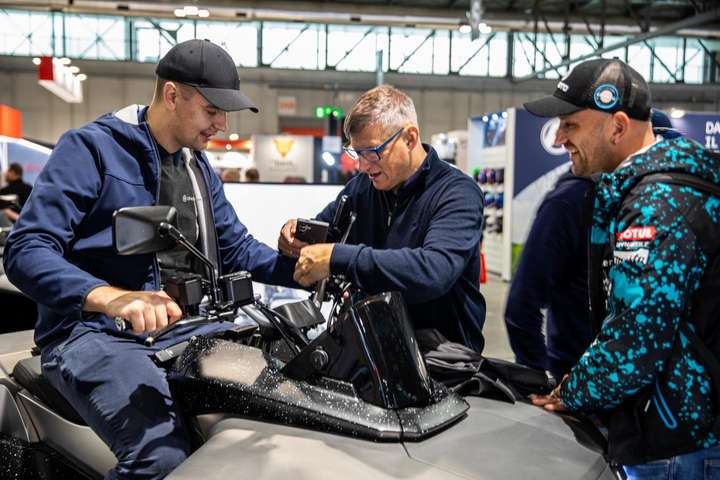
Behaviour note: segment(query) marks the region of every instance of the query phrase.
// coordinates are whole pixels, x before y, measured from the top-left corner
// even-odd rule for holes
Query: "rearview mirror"
[[[113,244],[119,255],[132,255],[161,252],[169,249],[175,246],[175,240],[165,235],[161,235],[158,228],[161,223],[167,223],[176,227],[176,209],[171,206],[149,206],[145,207],[129,207],[116,210],[113,215],[113,224],[112,228],[113,238]]]

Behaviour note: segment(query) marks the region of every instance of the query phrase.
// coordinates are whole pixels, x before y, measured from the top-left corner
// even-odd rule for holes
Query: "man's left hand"
[[[539,395],[531,395],[531,400],[534,405],[542,407],[550,411],[554,411],[558,412],[565,411],[566,409],[561,399],[561,395],[560,393],[563,385],[569,376],[570,375],[566,374],[556,388],[548,395],[541,396]]]
[[[294,280],[305,287],[309,287],[322,280],[330,276],[330,261],[334,244],[316,244],[303,247],[295,267],[294,276]]]
[[[561,399],[550,394],[542,396],[538,395],[531,395],[531,399],[533,404],[537,406],[542,407],[547,410],[551,411],[560,412],[566,410],[564,405]]]

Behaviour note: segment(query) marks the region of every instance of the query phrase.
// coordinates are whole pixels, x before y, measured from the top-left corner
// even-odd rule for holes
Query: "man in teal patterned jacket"
[[[650,94],[647,84],[637,72],[619,60],[598,59],[582,63],[560,82],[554,95],[525,105],[530,112],[540,116],[560,116],[561,122],[555,142],[566,146],[576,175],[589,176],[598,173],[590,238],[589,284],[592,316],[599,331],[597,338],[551,396],[533,398],[534,403],[549,410],[599,414],[608,428],[609,455],[623,466],[629,478],[695,479],[720,474],[720,449],[716,432],[718,386],[711,380],[711,366],[720,350],[720,254],[720,199],[714,190],[720,191],[720,156],[685,138],[656,141],[650,125]]]

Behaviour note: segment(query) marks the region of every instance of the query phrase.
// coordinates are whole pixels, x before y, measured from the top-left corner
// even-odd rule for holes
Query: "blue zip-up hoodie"
[[[91,328],[115,330],[114,322],[105,315],[83,313],[82,308],[87,294],[98,286],[109,285],[130,290],[160,290],[159,268],[154,255],[120,256],[115,252],[112,241],[112,215],[118,208],[156,205],[159,193],[160,160],[156,144],[145,121],[146,107],[131,105],[64,134],[60,139],[36,182],[31,195],[5,246],[4,265],[7,276],[14,285],[38,303],[39,318],[35,328],[35,342],[41,347],[65,338],[79,322]],[[221,272],[248,270],[257,281],[292,286],[293,261],[279,255],[276,251],[254,239],[239,220],[224,194],[222,184],[212,170],[204,154],[194,152],[206,183],[217,237]]]
[[[356,286],[369,294],[395,290],[401,292],[407,304],[411,320],[416,329],[436,328],[449,340],[464,344],[481,353],[484,345],[482,330],[485,318],[485,301],[479,290],[479,245],[481,238],[483,219],[482,193],[476,183],[461,171],[440,159],[430,146],[424,145],[427,155],[419,170],[404,183],[396,194],[375,189],[368,175],[359,175],[350,180],[338,197],[348,194],[351,208],[358,216],[346,244],[335,244],[331,259],[331,273],[344,274]],[[316,218],[329,222],[334,217],[336,201],[327,206]]]
[[[506,306],[505,319],[510,343],[519,363],[535,368],[550,371],[558,380],[573,367],[590,344],[595,334],[590,317],[587,281],[587,236],[590,205],[586,197],[594,185],[592,180],[576,176],[569,171],[559,178],[553,190],[546,195],[539,208],[521,255],[516,275],[513,279]],[[543,333],[543,311],[547,307],[547,342]]]

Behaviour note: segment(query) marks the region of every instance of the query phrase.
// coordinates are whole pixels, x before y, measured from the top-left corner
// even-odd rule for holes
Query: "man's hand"
[[[295,267],[294,280],[305,287],[309,287],[320,281],[330,276],[330,261],[334,244],[315,244],[306,246],[300,251],[300,255]]]
[[[104,313],[111,318],[120,317],[131,323],[133,332],[137,334],[148,331],[155,331],[175,322],[182,317],[182,312],[179,306],[163,291],[156,292],[152,291],[126,291],[112,287],[102,286],[91,291],[86,298],[83,310],[87,311]]]
[[[563,384],[570,375],[566,374],[556,388],[548,395],[541,396],[539,395],[531,395],[531,400],[534,405],[542,407],[550,411],[560,412],[567,410],[562,402],[560,392]]]
[[[14,222],[13,223],[17,221],[19,214],[13,210],[9,208],[6,208],[2,210],[4,214],[10,221]]]
[[[560,412],[566,410],[564,405],[561,399],[550,394],[550,395],[541,396],[539,395],[531,395],[531,400],[534,405],[538,406],[550,411]]]
[[[287,221],[281,230],[278,241],[278,250],[285,255],[292,258],[297,258],[300,256],[300,252],[302,248],[308,245],[308,244],[295,238],[296,230],[296,219],[292,219]]]

